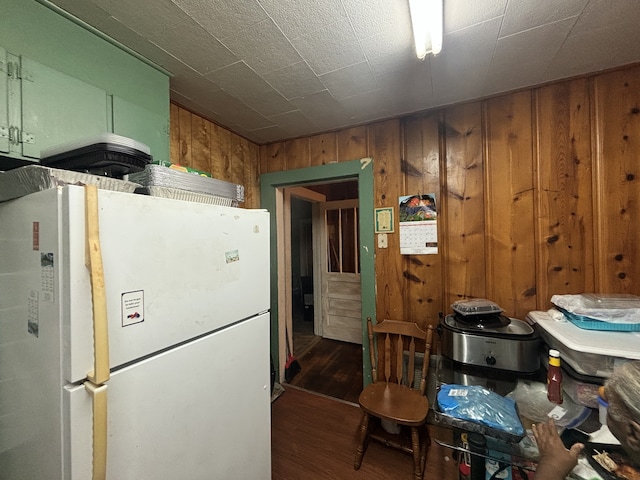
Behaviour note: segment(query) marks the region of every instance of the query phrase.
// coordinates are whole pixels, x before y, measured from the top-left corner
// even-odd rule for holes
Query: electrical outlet
[[[381,233],[379,234],[378,235],[378,248],[388,248],[388,241],[387,234],[385,233]]]

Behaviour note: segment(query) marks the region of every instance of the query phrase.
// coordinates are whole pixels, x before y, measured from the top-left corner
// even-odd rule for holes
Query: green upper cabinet
[[[7,53],[4,48],[0,47],[0,153],[9,153],[9,127],[8,104],[8,62]]]
[[[149,146],[154,159],[169,160],[169,73],[69,15],[53,7],[45,1],[27,0],[2,0],[2,13],[0,23],[0,170],[39,161],[41,149],[102,133],[109,132],[132,138]]]
[[[52,146],[69,142],[81,138],[94,136],[108,131],[107,116],[107,96],[105,91],[67,75],[23,57],[21,70],[22,100],[22,118],[20,136],[23,158],[40,159],[42,150]]]
[[[114,95],[112,97],[113,133],[127,137],[143,143],[149,147],[154,160],[162,160],[169,161],[168,151],[169,145],[169,124],[166,116],[155,113],[122,98]]]

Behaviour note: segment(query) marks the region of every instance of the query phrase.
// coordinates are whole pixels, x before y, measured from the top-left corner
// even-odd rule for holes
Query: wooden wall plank
[[[210,160],[211,162],[211,144],[210,131],[211,123],[207,121],[203,118],[196,115],[192,115],[191,122],[191,163],[187,166],[210,173],[211,169]]]
[[[170,161],[175,162],[180,158],[180,113],[182,109],[171,102],[170,107]]]
[[[537,156],[538,185],[537,230],[536,240],[538,309],[551,308],[550,299],[553,294],[592,292],[594,288],[592,177],[589,80],[581,79],[543,87],[536,92]]]
[[[221,179],[219,180],[224,180],[224,169],[226,154],[224,150],[226,146],[225,143],[226,138],[224,134],[224,128],[214,124],[211,128],[211,163],[210,161],[211,169],[211,177]]]
[[[337,135],[334,131],[329,133],[317,135],[310,137],[310,166],[319,166],[338,161],[337,152]]]
[[[640,136],[640,66],[598,76],[595,81],[595,96],[597,140],[596,169],[595,173],[597,206],[594,216],[596,220],[598,245],[598,268],[596,290],[602,293],[625,293],[640,294],[640,243],[637,238],[640,231]]]
[[[524,318],[528,312],[536,308],[536,290],[533,204],[532,111],[530,90],[488,100],[486,104],[486,122],[487,126],[485,167],[487,176],[485,199],[486,205],[487,277],[487,295],[505,310],[508,315]]]
[[[192,136],[191,121],[192,115],[188,110],[181,109],[179,113],[178,125],[179,125],[179,140],[180,146],[178,160],[173,162],[184,166],[191,166],[191,146]]]
[[[288,170],[304,168],[311,166],[310,155],[309,138],[300,138],[285,142],[286,165]]]
[[[402,164],[404,183],[403,195],[422,194],[436,194],[436,207],[441,207],[440,178],[439,112],[434,112],[429,115],[410,118],[405,121],[403,126],[406,154]],[[440,243],[438,254],[422,255],[403,255],[403,287],[406,319],[415,321],[425,328],[428,324],[437,325],[439,312],[443,312],[442,295],[442,272],[441,267],[442,251]]]
[[[337,160],[340,162],[363,158],[373,156],[370,153],[370,145],[368,141],[368,128],[365,126],[359,126],[339,131],[337,134]]]
[[[248,161],[244,161],[244,175],[243,173],[245,192],[245,201],[243,206],[246,208],[260,208],[260,192],[259,169],[259,147],[252,142],[248,141],[246,143]]]
[[[282,141],[266,145],[260,147],[261,160],[260,163],[261,168],[260,173],[266,173],[282,171],[286,170],[286,154],[285,145]]]
[[[403,272],[397,221],[398,199],[402,192],[402,181],[401,160],[399,154],[401,146],[400,135],[400,120],[390,120],[368,126],[368,133],[369,151],[374,160],[373,168],[375,172],[374,187],[374,204],[375,208],[384,207],[393,207],[395,212],[395,233],[388,235],[388,248],[376,248],[376,262],[377,298],[376,303],[377,311],[376,315],[379,320],[386,318],[395,319],[405,319],[404,296],[402,291],[403,279]]]
[[[229,178],[231,182],[244,185],[244,162],[249,160],[247,157],[246,140],[238,136],[230,134],[229,142],[230,146]]]
[[[443,190],[446,194],[441,203],[441,217],[443,250],[446,254],[443,283],[445,291],[443,295],[445,312],[451,313],[450,305],[455,301],[467,298],[486,298],[485,222],[484,181],[484,165],[482,135],[482,113],[480,101],[449,108],[445,111],[442,131],[446,148],[446,169],[443,173]]]

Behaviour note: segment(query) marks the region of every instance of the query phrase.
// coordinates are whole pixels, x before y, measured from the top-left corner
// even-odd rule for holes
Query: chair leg
[[[363,412],[361,421],[360,426],[359,439],[359,443],[357,448],[356,453],[354,464],[354,469],[357,470],[360,468],[362,461],[367,445],[368,433],[370,417],[368,413]]]
[[[426,424],[424,427],[424,437],[421,442],[420,451],[420,461],[422,476],[424,476],[426,465],[426,458],[428,448],[431,444],[430,432]]]
[[[420,435],[418,427],[411,427],[411,431],[412,449],[414,464],[414,480],[422,480],[423,469],[421,467],[421,456],[420,439]]]

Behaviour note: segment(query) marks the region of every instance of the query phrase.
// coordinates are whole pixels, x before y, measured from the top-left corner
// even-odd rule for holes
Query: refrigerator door
[[[270,301],[269,278],[269,219],[267,211],[241,209],[100,190],[98,200],[100,236],[107,302],[110,366],[116,368],[196,337],[268,310]],[[61,276],[60,301],[63,306],[64,340],[67,347],[64,366],[64,378],[71,383],[81,381],[93,367],[93,337],[91,292],[89,285],[89,271],[85,265],[85,209],[83,188],[69,186],[61,189],[62,230],[62,255],[68,268]]]
[[[263,314],[177,347],[113,373],[107,385],[108,411],[107,478],[115,480],[138,480],[167,478],[212,479],[271,478],[270,428],[269,315]],[[91,477],[92,443],[92,409],[91,398],[82,385],[64,389],[64,403],[68,418],[64,428],[69,432],[64,464],[68,467],[66,478],[84,480]]]

